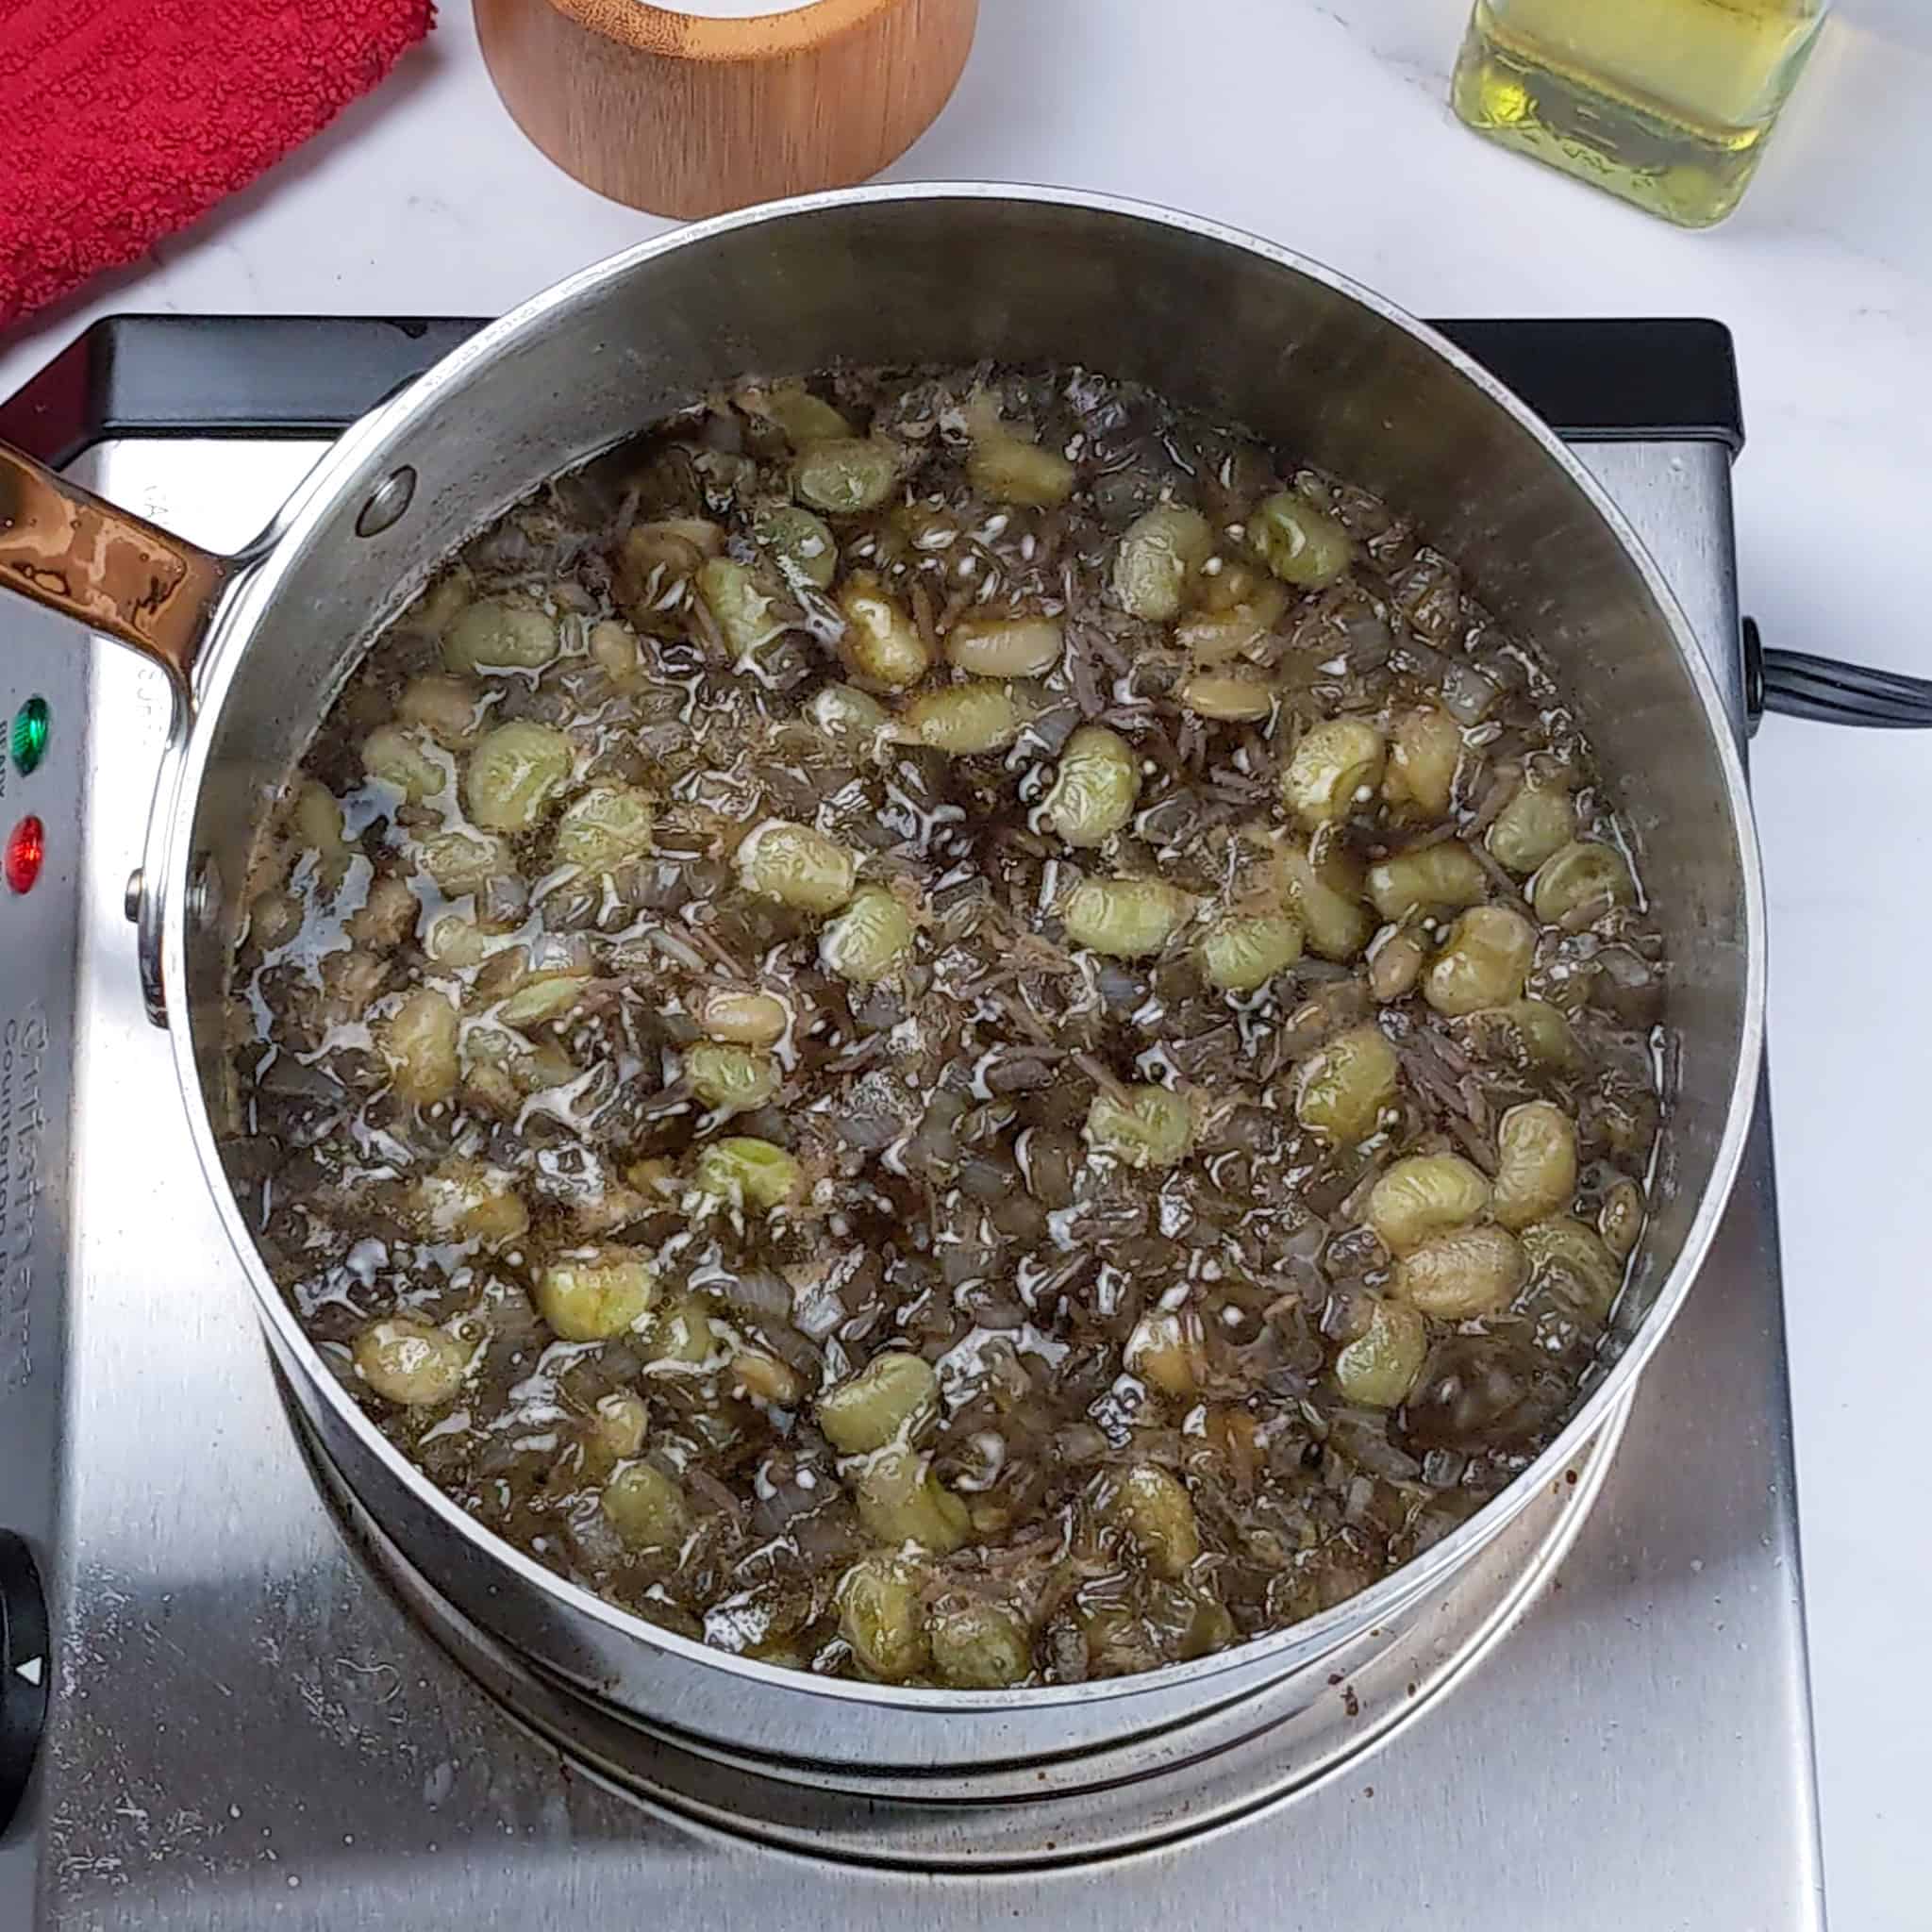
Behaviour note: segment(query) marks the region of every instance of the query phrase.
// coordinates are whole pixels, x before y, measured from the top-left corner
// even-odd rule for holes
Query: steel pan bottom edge
[[[940,1874],[1022,1870],[1122,1858],[1229,1827],[1338,1774],[1417,1718],[1484,1659],[1539,1597],[1580,1531],[1603,1485],[1630,1411],[1627,1402],[1615,1410],[1587,1452],[1428,1602],[1349,1670],[1303,1671],[1159,1735],[1061,1761],[973,1775],[937,1795],[931,1782],[883,1774],[862,1790],[741,1757],[653,1729],[557,1678],[482,1628],[432,1587],[346,1486],[290,1403],[306,1457],[349,1543],[438,1644],[512,1717],[597,1782],[697,1829],[820,1861]]]

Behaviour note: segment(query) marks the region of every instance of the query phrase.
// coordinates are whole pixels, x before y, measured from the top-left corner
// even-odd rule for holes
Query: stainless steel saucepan
[[[574,276],[487,329],[344,435],[258,542],[235,558],[206,554],[0,448],[0,580],[165,665],[179,695],[177,727],[159,782],[140,891],[140,953],[151,1009],[172,1037],[184,1118],[281,1370],[333,1470],[423,1575],[487,1632],[629,1719],[725,1752],[856,1776],[1028,1764],[1153,1734],[1301,1675],[1314,1697],[1334,1658],[1404,1624],[1613,1422],[1691,1285],[1739,1165],[1757,1080],[1764,1003],[1763,906],[1743,772],[1717,688],[1684,618],[1613,506],[1562,445],[1484,372],[1428,329],[1322,267],[1214,224],[1096,196],[989,186],[887,188],[816,197],[686,228]],[[492,1538],[409,1465],[365,1419],[311,1347],[255,1250],[216,1149],[225,981],[252,838],[331,700],[370,641],[451,551],[539,485],[668,411],[748,372],[791,373],[832,364],[972,363],[1083,362],[1253,430],[1387,497],[1463,564],[1475,594],[1555,662],[1610,772],[1669,949],[1674,1056],[1651,1221],[1599,1379],[1538,1464],[1471,1522],[1377,1586],[1297,1627],[1190,1664],[1108,1682],[1012,1691],[946,1692],[824,1679],[742,1660],[638,1622]]]

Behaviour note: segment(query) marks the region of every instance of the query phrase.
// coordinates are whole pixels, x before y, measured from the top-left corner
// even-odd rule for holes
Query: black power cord
[[[1767,711],[1821,723],[1889,729],[1932,727],[1932,681],[1797,652],[1763,647],[1756,620],[1745,618],[1742,625],[1748,706],[1753,721]]]

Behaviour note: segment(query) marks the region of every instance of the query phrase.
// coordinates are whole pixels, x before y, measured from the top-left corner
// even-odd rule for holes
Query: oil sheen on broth
[[[337,700],[262,838],[233,977],[230,1174],[265,1257],[323,1357],[385,1433],[481,1524],[636,1616],[749,1657],[819,1672],[963,1687],[1076,1681],[1195,1657],[1341,1603],[1464,1520],[1523,1470],[1573,1406],[1640,1233],[1657,1109],[1660,952],[1590,750],[1532,646],[1504,634],[1400,511],[1234,431],[1088,371],[979,369],[748,384],[666,421],[550,487],[475,540],[377,641]]]

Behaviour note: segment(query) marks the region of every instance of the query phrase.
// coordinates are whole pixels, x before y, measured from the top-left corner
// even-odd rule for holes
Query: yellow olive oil
[[[1452,85],[1455,110],[1473,128],[1683,225],[1704,227],[1733,211],[1756,171],[1768,135],[1814,43],[1830,0],[1478,0]]]

